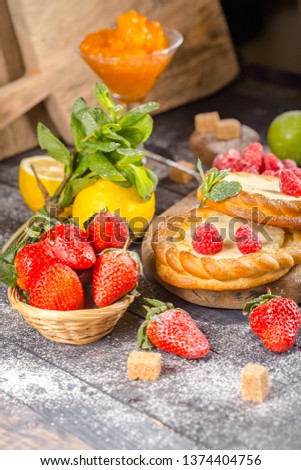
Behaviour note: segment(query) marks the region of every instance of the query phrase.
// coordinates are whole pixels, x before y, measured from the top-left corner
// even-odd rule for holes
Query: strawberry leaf
[[[277,298],[280,298],[280,296],[273,295],[270,290],[269,288],[267,293],[262,295],[257,298],[253,299],[246,304],[243,310],[243,314],[245,315],[249,314],[257,307],[266,303],[270,300]]]
[[[2,255],[0,258],[0,282],[2,282],[11,287],[16,287],[17,283],[16,282],[17,276],[17,272],[15,266],[7,261]]]

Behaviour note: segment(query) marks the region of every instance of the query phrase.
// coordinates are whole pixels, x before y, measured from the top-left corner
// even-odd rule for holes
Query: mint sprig
[[[219,171],[216,167],[211,168],[205,175],[200,161],[199,159],[197,166],[199,171],[202,178],[202,183],[199,189],[202,195],[202,203],[205,204],[206,200],[209,199],[214,202],[219,202],[224,200],[228,198],[236,196],[241,191],[242,187],[241,183],[234,181],[225,181],[226,176],[230,173],[230,169],[224,170]]]
[[[72,153],[44,124],[38,123],[38,140],[41,147],[47,151],[48,155],[65,165],[65,174],[64,179],[53,197],[49,197],[47,190],[43,191],[46,201],[46,208],[53,214],[58,215],[65,207],[69,206],[80,191],[100,178],[107,180],[124,187],[135,186],[140,197],[145,200],[149,199],[156,188],[157,180],[156,175],[150,170],[144,167],[142,160],[145,154],[138,146],[149,138],[153,127],[153,121],[149,113],[159,108],[159,103],[153,102],[142,104],[125,113],[123,106],[114,102],[106,86],[98,83],[95,87],[94,92],[100,107],[89,107],[83,98],[79,98],[74,102],[71,113],[70,125],[74,143],[74,149]]]

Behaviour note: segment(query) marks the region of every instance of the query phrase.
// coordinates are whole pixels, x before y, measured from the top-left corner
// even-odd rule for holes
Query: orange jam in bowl
[[[89,65],[115,95],[128,102],[141,101],[153,87],[157,79],[172,58],[173,51],[169,51],[169,41],[161,25],[157,22],[148,21],[146,17],[133,10],[123,14],[118,17],[116,29],[104,29],[87,35],[80,45],[79,49],[82,56]]]

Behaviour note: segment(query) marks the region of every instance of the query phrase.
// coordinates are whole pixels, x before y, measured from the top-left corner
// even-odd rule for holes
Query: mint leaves
[[[224,178],[229,174],[230,170],[222,170],[220,171],[216,168],[211,168],[205,175],[200,160],[197,165],[202,178],[202,184],[199,189],[202,194],[202,201],[204,205],[207,199],[209,199],[214,202],[219,202],[231,197],[235,196],[241,191],[242,187],[241,183],[234,181],[224,181]]]
[[[97,83],[95,87],[95,95],[100,107],[89,107],[83,98],[79,98],[74,102],[71,113],[70,125],[75,148],[74,152],[70,152],[66,146],[46,127],[42,124],[38,123],[38,140],[41,147],[52,157],[65,165],[65,178],[48,205],[60,208],[68,207],[80,191],[100,178],[111,181],[119,185],[128,187],[134,185],[141,199],[148,200],[156,189],[157,177],[152,171],[144,167],[142,161],[145,154],[138,146],[149,138],[153,128],[153,121],[149,113],[159,108],[159,104],[154,102],[147,103],[136,107],[125,113],[122,105],[115,103],[105,85]]]

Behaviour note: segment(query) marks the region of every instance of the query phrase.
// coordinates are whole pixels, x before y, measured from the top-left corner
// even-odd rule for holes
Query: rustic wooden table
[[[140,288],[141,294],[172,301],[190,312],[211,343],[211,353],[203,360],[191,361],[163,353],[163,374],[156,383],[133,382],[126,379],[126,362],[128,354],[136,347],[136,331],[142,320],[141,298],[136,301],[111,334],[101,341],[85,346],[75,346],[53,343],[43,338],[22,319],[8,304],[5,286],[0,286],[0,449],[67,449],[301,449],[300,392],[301,368],[301,337],[289,352],[279,355],[268,352],[251,332],[247,321],[239,311],[219,310],[194,306],[174,297],[158,285],[143,279]],[[193,159],[186,142],[193,128],[193,117],[196,112],[218,110],[223,117],[235,117],[258,130],[264,139],[269,122],[280,112],[301,107],[300,79],[279,75],[272,77],[268,71],[249,70],[247,76],[243,76],[228,88],[211,97],[168,112],[155,118],[155,129],[148,148],[175,159]],[[19,194],[17,181],[18,165],[22,155],[0,164],[0,247],[30,215]],[[269,367],[272,385],[269,397],[263,404],[258,405],[242,402],[240,398],[240,370],[248,362],[259,362]],[[171,183],[161,167],[161,179],[157,193],[157,212],[160,213],[195,188],[195,183],[184,186]]]

